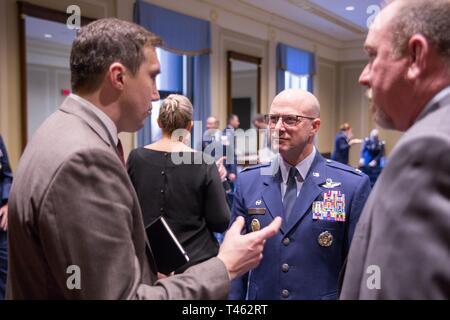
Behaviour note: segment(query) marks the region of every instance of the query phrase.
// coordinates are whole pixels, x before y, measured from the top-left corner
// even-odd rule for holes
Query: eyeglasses
[[[308,117],[300,115],[285,115],[269,114],[264,116],[265,122],[271,127],[275,127],[281,117],[283,125],[287,127],[293,127],[299,124],[302,118],[312,120],[316,119],[312,117]]]

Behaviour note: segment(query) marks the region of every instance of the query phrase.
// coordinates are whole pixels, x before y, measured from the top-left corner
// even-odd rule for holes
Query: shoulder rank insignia
[[[313,220],[318,220],[346,222],[345,201],[345,195],[340,191],[333,191],[329,190],[323,194],[323,200],[313,202],[312,207]]]
[[[322,185],[322,187],[329,189],[342,185],[341,184],[340,182],[336,182],[332,181],[332,179],[331,178],[327,178],[326,181],[326,183]]]

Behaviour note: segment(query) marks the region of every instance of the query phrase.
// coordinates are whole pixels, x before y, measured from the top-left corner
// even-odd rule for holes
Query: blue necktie
[[[285,221],[288,221],[295,203],[297,196],[297,191],[296,176],[300,174],[299,173],[296,167],[291,167],[290,169],[288,178],[286,191],[283,200],[284,213]]]

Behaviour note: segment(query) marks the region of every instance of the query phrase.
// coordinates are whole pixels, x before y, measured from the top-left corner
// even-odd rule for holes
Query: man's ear
[[[426,69],[428,65],[428,60],[430,57],[430,48],[428,43],[425,37],[419,34],[417,34],[412,36],[408,42],[407,53],[409,56],[409,66],[407,74],[407,79],[412,80],[417,79]]]
[[[317,134],[320,127],[321,122],[320,118],[317,118],[311,121],[313,122],[311,123],[312,127],[312,132],[315,136]]]
[[[112,64],[111,64],[108,70],[108,78],[112,86],[113,87],[119,90],[123,90],[124,86],[124,77],[126,70],[126,68],[120,63],[116,62]]]

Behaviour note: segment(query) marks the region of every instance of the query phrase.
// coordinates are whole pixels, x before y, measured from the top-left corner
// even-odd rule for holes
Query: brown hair
[[[193,118],[193,107],[189,99],[182,95],[175,94],[171,94],[165,99],[163,101],[160,108],[159,116],[159,120],[162,130],[170,134],[178,129],[186,129]]]
[[[343,123],[342,125],[341,123],[340,130],[343,131],[347,131],[352,128],[351,127],[348,123]]]
[[[143,48],[147,46],[157,46],[162,44],[161,38],[143,28],[133,23],[113,18],[108,18],[95,21],[81,28],[73,43],[70,58],[71,80],[72,88],[73,92],[84,91],[89,93],[98,89],[105,74],[111,64],[115,62],[122,63],[134,76],[144,60],[144,55]]]

